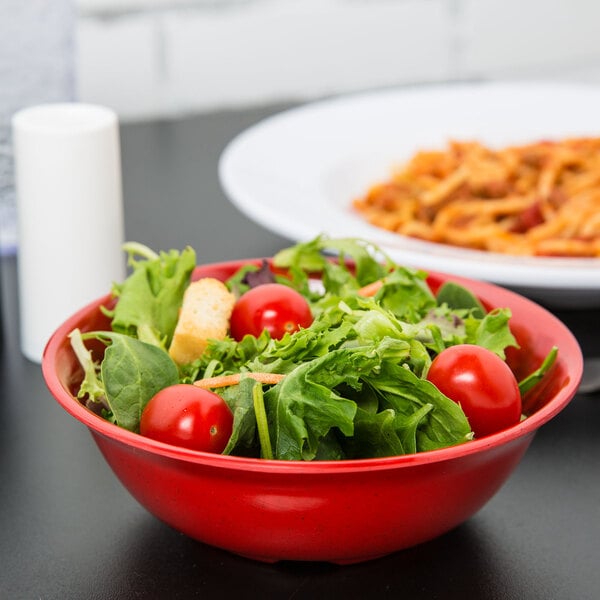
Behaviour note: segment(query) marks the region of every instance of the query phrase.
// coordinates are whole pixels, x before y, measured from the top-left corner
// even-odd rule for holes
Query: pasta
[[[545,141],[506,147],[496,150],[474,141],[450,141],[443,151],[419,151],[387,180],[373,185],[364,196],[353,201],[353,206],[363,218],[372,224],[396,233],[429,241],[514,255],[578,257],[600,257],[600,138],[573,137],[554,141]]]

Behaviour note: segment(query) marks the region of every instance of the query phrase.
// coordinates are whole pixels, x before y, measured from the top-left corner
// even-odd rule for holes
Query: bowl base
[[[235,553],[239,556],[246,559],[266,564],[289,563],[304,563],[313,562],[326,563],[341,566],[346,566],[363,563],[382,558],[389,555],[391,553],[386,553],[357,557],[342,559],[321,559],[313,561],[300,559],[278,558],[251,555],[247,554],[241,554]]]

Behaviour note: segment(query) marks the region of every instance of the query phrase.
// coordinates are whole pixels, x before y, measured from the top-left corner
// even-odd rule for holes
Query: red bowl
[[[176,529],[200,541],[247,557],[270,562],[281,560],[324,561],[345,564],[371,559],[433,539],[467,520],[497,492],[524,455],[537,429],[558,414],[574,396],[582,375],[583,359],[578,343],[566,326],[542,307],[514,293],[494,285],[431,272],[429,280],[433,290],[448,279],[467,285],[488,307],[511,307],[513,331],[522,348],[509,354],[509,363],[518,376],[535,369],[553,345],[559,348],[557,362],[536,394],[528,399],[525,410],[529,416],[519,424],[495,434],[454,447],[405,456],[347,461],[295,462],[243,458],[203,453],[161,443],[112,425],[82,405],[73,395],[82,374],[69,343],[68,333],[76,327],[83,331],[109,328],[109,323],[98,307],[109,300],[107,295],[80,310],[59,327],[47,344],[42,363],[46,384],[61,406],[89,429],[105,459],[129,492],[154,515]],[[239,261],[197,267],[194,278],[209,276],[225,279],[243,263]]]

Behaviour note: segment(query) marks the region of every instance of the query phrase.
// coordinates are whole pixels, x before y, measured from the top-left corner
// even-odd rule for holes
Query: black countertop
[[[434,541],[370,562],[344,567],[318,563],[257,563],[193,541],[155,519],[127,493],[105,463],[87,431],[54,402],[43,381],[40,366],[25,359],[19,351],[15,257],[2,258],[3,333],[0,366],[0,599],[24,599],[243,598],[397,598],[556,599],[591,600],[600,597],[600,394],[579,396],[556,418],[540,430],[520,466],[496,496],[468,522]],[[228,140],[241,130],[282,107],[275,106],[244,112],[225,112],[166,122],[122,126],[126,236],[160,250],[193,245],[201,262],[269,255],[290,243],[246,219],[222,194],[217,177],[217,159]],[[600,354],[599,327],[600,311],[563,311],[556,313],[576,333],[586,355]]]

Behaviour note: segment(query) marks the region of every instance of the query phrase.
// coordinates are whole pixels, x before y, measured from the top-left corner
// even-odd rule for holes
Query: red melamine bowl
[[[411,455],[376,459],[312,462],[274,461],[208,454],[160,443],[125,430],[107,422],[83,406],[73,395],[82,375],[67,336],[75,327],[85,330],[107,329],[109,323],[99,308],[109,297],[100,298],[76,313],[54,332],[45,350],[42,366],[46,383],[59,404],[76,419],[88,427],[101,452],[122,483],[141,504],[162,521],[197,540],[247,557],[270,562],[281,560],[326,561],[343,564],[371,559],[433,539],[467,520],[497,492],[524,455],[537,429],[558,414],[574,396],[582,375],[583,361],[579,345],[567,327],[542,307],[514,293],[493,285],[432,272],[429,279],[433,289],[448,279],[467,285],[488,307],[510,307],[514,333],[522,348],[510,354],[509,363],[518,376],[535,369],[554,344],[559,348],[558,360],[535,396],[529,398],[525,409],[529,417],[519,424],[498,433],[454,447]],[[239,261],[197,267],[194,278],[209,276],[225,279],[243,263]]]

